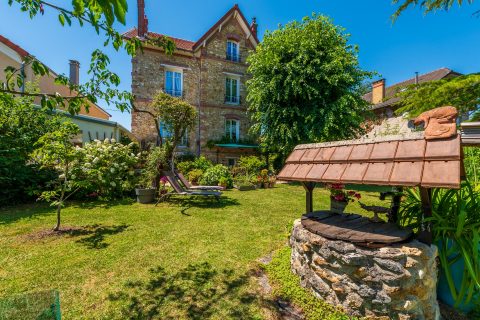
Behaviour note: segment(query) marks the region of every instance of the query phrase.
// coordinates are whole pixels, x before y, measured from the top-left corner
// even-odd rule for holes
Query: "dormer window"
[[[228,40],[227,42],[227,46],[226,59],[230,61],[239,62],[240,60],[239,43],[232,40]]]

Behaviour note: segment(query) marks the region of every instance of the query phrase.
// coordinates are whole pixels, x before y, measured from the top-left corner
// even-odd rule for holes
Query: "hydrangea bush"
[[[215,186],[219,185],[221,179],[223,185],[224,183],[226,188],[233,188],[233,178],[229,168],[221,164],[219,164],[207,169],[200,180],[200,184],[205,185]]]
[[[71,180],[80,179],[88,182],[86,189],[97,194],[102,198],[109,199],[121,197],[133,191],[138,179],[135,174],[135,168],[138,163],[140,155],[134,153],[135,148],[133,143],[126,145],[119,143],[112,139],[107,138],[103,141],[96,140],[92,143],[88,143],[82,148],[77,148],[80,160],[72,171]]]

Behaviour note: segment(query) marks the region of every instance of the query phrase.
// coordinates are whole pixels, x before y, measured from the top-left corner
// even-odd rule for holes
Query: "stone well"
[[[435,245],[429,246],[415,240],[405,243],[393,245],[376,249],[361,247],[345,241],[329,240],[307,230],[302,226],[301,221],[296,220],[290,240],[292,250],[291,263],[292,271],[300,277],[301,285],[312,290],[314,294],[335,306],[340,306],[349,314],[353,316],[366,317],[370,319],[397,319],[401,320],[416,319],[436,320],[440,318],[439,308],[436,297],[437,268],[436,263],[437,249]]]

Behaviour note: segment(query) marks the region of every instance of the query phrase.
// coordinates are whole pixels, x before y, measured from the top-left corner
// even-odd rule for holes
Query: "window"
[[[225,126],[225,134],[226,138],[230,140],[232,142],[237,142],[240,137],[240,129],[239,122],[238,120],[230,119],[226,119]]]
[[[165,73],[165,91],[166,93],[176,97],[180,97],[182,96],[183,78],[183,74],[180,72],[172,70],[166,70]]]
[[[172,134],[170,130],[166,127],[164,123],[160,122],[159,127],[160,125],[160,132],[162,139],[163,143],[164,142],[172,138]],[[178,145],[179,146],[183,147],[188,146],[188,132],[186,132],[184,136],[182,136]]]
[[[226,77],[226,89],[225,102],[228,103],[235,104],[239,104],[240,102],[240,97],[239,93],[240,93],[239,83],[239,79],[230,77]]]
[[[239,62],[240,60],[239,48],[239,44],[236,42],[232,41],[228,40],[230,41],[227,41],[227,46],[226,59],[230,61]]]

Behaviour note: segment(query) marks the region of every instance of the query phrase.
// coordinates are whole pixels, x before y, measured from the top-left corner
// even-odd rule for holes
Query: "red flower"
[[[348,195],[353,196],[356,194],[355,191],[350,191],[349,190]]]
[[[339,195],[334,196],[334,199],[337,201],[344,201],[345,199],[343,194],[339,194]]]
[[[361,194],[357,193],[354,195],[357,199],[361,199]]]

